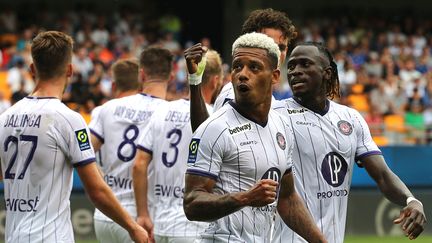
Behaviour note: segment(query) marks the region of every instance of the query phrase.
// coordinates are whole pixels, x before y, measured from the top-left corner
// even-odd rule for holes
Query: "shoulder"
[[[228,121],[230,118],[231,113],[232,115],[232,110],[234,110],[230,105],[226,105],[212,114],[200,125],[195,133],[196,134],[201,134],[210,132],[213,133],[220,133],[227,129],[228,125]]]

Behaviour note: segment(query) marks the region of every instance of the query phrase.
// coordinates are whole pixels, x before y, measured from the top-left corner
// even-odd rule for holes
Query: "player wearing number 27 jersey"
[[[94,154],[91,146],[85,121],[79,114],[69,109],[58,98],[46,98],[26,97],[20,101],[0,116],[0,123],[2,127],[0,133],[0,139],[1,147],[0,152],[1,166],[5,191],[4,195],[6,210],[6,227],[5,238],[6,242],[73,242],[74,237],[70,217],[69,199],[72,186],[72,173],[74,167],[85,165],[95,161]]]
[[[167,101],[150,96],[143,93],[133,95],[111,100],[101,106],[98,117],[89,124],[91,133],[99,139],[104,144],[100,151],[103,159],[101,168],[104,173],[104,178],[106,182],[111,188],[123,206],[127,209],[131,216],[136,217],[135,201],[132,184],[132,166],[137,150],[136,143],[140,134],[147,125],[149,120],[153,113],[161,104]],[[98,210],[95,210],[95,220],[108,221],[112,221]]]

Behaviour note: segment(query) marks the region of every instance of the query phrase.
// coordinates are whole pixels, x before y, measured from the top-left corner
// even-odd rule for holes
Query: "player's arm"
[[[190,90],[190,106],[191,126],[193,132],[198,128],[200,124],[204,122],[209,116],[204,99],[202,95],[201,86],[201,80],[202,74],[197,80],[197,77],[192,76],[198,72],[198,64],[207,50],[206,47],[202,46],[201,43],[197,43],[184,51],[188,72],[189,73],[188,78]]]
[[[186,174],[185,183],[185,191],[183,207],[187,218],[192,221],[213,221],[228,215],[241,209],[242,207],[249,206],[257,207],[264,206],[275,201],[276,194],[277,182],[273,180],[267,179],[259,181],[253,187],[246,191],[234,193],[229,193],[222,195],[213,194],[212,191],[216,181],[213,179],[208,177],[191,174]]]
[[[78,166],[77,170],[86,192],[93,204],[103,213],[128,231],[132,239],[136,242],[148,242],[148,235],[146,231],[134,221],[134,220],[121,205],[111,190],[101,177],[97,168],[96,163],[89,163],[89,164]]]
[[[376,182],[379,188],[385,196],[386,198],[395,203],[404,207],[399,217],[393,222],[399,224],[400,224],[405,233],[410,239],[414,239],[424,230],[424,226],[426,222],[426,219],[422,203],[417,200],[411,200],[407,205],[407,199],[413,197],[413,195],[404,183],[400,179],[400,178],[391,171],[387,165],[382,155],[371,155],[361,159],[362,164],[368,173]]]
[[[147,197],[148,189],[147,187],[148,183],[148,166],[152,159],[152,155],[140,149],[139,148],[134,162],[132,175],[133,177],[133,186],[136,204],[137,212],[137,222],[149,232],[151,238],[153,238],[153,226],[148,209],[148,201]]]
[[[103,143],[99,137],[94,135],[95,134],[91,133],[91,142],[95,152],[98,152]]]
[[[293,173],[289,172],[284,175],[281,180],[281,186],[279,194],[278,204],[277,209],[281,217],[286,224],[293,230],[309,242],[327,242],[325,238],[320,231],[313,220],[313,219],[309,212],[305,206],[303,201],[295,190],[294,185]]]

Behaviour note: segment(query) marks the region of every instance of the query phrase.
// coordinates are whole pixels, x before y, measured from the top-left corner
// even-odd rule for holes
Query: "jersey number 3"
[[[19,138],[14,136],[8,136],[4,143],[4,151],[7,152],[9,148],[9,144],[11,143],[15,144],[15,149],[6,169],[4,178],[7,179],[15,179],[15,173],[11,172],[12,168],[16,161],[18,153],[18,142],[20,141],[29,142],[31,143],[31,147],[26,159],[25,162],[24,166],[21,172],[18,176],[18,179],[23,179],[26,171],[28,169],[30,162],[31,162],[35,152],[37,146],[38,138],[37,136],[25,135],[20,135]]]

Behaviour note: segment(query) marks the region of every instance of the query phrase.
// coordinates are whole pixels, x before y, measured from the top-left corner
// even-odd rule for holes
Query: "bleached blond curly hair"
[[[235,40],[232,46],[232,55],[234,55],[235,50],[239,48],[245,48],[243,47],[254,48],[258,48],[262,49],[267,50],[268,53],[270,57],[275,58],[276,64],[277,62],[277,67],[279,67],[279,63],[280,51],[278,46],[274,41],[273,39],[266,35],[261,33],[253,32],[251,33],[247,33],[242,35]]]

